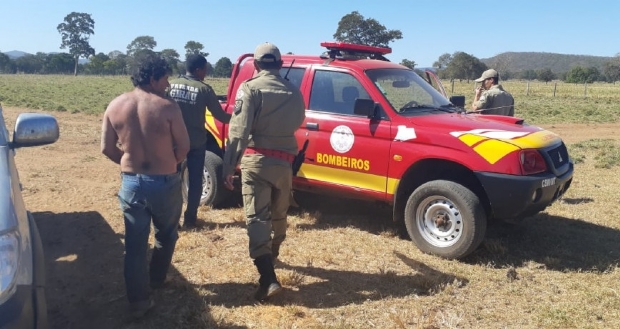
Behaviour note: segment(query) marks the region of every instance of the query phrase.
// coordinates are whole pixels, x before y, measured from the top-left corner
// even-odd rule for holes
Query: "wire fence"
[[[508,81],[500,81],[500,83],[506,91],[510,92],[514,96],[534,96],[564,98],[615,98],[620,99],[620,83],[607,83],[599,82],[579,84],[556,81],[547,82],[514,80]],[[475,88],[480,85],[473,81],[446,80],[442,82],[446,88],[446,91],[453,95],[473,95]]]

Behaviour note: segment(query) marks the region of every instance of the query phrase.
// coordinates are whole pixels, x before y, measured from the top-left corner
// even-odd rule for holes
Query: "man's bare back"
[[[121,172],[155,175],[176,173],[177,169],[177,164],[184,160],[189,149],[189,139],[179,106],[174,101],[163,96],[164,86],[162,91],[150,92],[138,87],[132,91],[119,96],[111,102],[105,112],[102,125],[102,141],[101,145],[102,153],[115,162],[120,164]],[[158,86],[154,87],[161,89],[163,82]]]

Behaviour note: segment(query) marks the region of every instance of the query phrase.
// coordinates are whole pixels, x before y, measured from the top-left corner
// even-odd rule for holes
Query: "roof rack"
[[[340,42],[322,42],[320,46],[327,48],[327,51],[321,54],[320,58],[333,60],[336,59],[375,59],[377,60],[390,61],[382,55],[391,53],[391,48],[383,47],[376,47],[372,46],[355,44]]]

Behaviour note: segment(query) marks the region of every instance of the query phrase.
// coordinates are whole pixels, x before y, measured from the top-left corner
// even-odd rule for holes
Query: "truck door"
[[[448,98],[447,94],[443,85],[440,80],[434,72],[427,70],[424,73],[425,80],[435,89],[439,92],[445,97]]]
[[[390,121],[386,119],[378,120],[354,114],[354,103],[357,98],[370,99],[370,94],[362,82],[364,77],[358,77],[353,73],[317,66],[312,68],[312,76],[309,104],[304,125],[310,139],[307,157],[312,159],[305,163],[299,175],[315,184],[320,184],[330,188],[367,197],[372,194],[374,198],[385,198],[386,190],[390,137]]]

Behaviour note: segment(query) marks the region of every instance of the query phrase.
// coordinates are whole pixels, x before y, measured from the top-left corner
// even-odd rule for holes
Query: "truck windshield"
[[[412,70],[400,69],[377,69],[365,71],[367,75],[390,104],[396,113],[406,116],[426,114],[437,112],[452,112],[452,107],[449,100],[442,95],[427,82]]]

